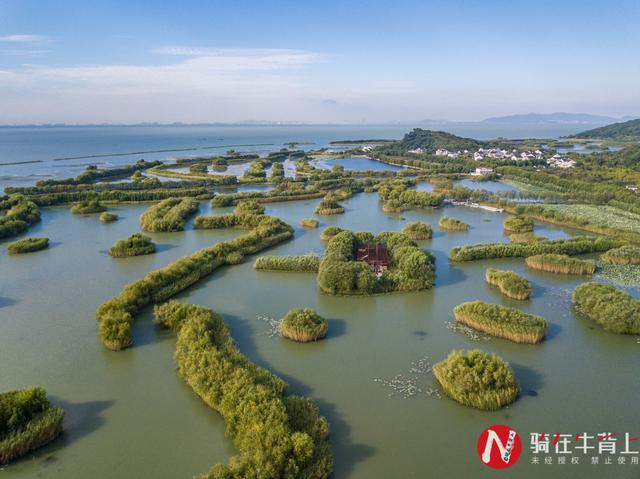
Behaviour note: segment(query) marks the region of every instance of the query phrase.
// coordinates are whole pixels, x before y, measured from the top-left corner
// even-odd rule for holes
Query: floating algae
[[[597,262],[598,269],[596,274],[596,278],[599,278],[608,282],[622,286],[640,286],[640,266],[636,265],[615,265],[602,262]]]
[[[465,335],[473,341],[488,341],[492,337],[484,333],[476,330],[460,322],[453,320],[455,321],[447,321],[446,324],[447,328],[456,333],[460,333]]]
[[[411,363],[408,374],[398,373],[392,379],[373,378],[374,382],[380,383],[391,390],[387,397],[401,396],[404,400],[422,393],[430,397],[433,396],[440,398],[440,393],[438,389],[431,387],[427,387],[422,384],[422,377],[431,373],[431,364],[427,356]]]
[[[268,316],[264,315],[256,315],[257,319],[262,321],[266,323],[268,327],[267,335],[271,338],[273,337],[280,336],[280,331],[279,327],[282,320],[277,320]]]

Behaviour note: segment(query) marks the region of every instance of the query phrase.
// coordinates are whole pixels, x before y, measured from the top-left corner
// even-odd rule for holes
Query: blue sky
[[[96,1],[0,0],[0,123],[71,123],[171,121],[196,122],[257,120],[323,122],[377,122],[426,119],[469,120],[514,113],[566,111],[619,116],[640,114],[640,62],[637,52],[640,41],[640,4],[639,0],[437,1],[263,1]]]

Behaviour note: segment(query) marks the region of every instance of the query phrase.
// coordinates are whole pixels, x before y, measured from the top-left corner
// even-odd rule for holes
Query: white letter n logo
[[[488,436],[486,441],[485,448],[482,454],[482,461],[487,465],[491,460],[491,454],[494,444],[498,447],[503,463],[508,464],[509,462],[516,432],[510,429],[508,438],[506,444],[503,444],[497,433],[492,429],[488,429]]]

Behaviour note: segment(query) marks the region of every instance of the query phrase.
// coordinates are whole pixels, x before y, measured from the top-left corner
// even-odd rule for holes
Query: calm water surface
[[[462,207],[408,211],[398,215],[384,215],[375,194],[360,194],[344,202],[347,214],[320,219],[321,229],[307,230],[298,226],[300,218],[311,217],[318,200],[267,205],[267,211],[296,226],[295,239],[269,250],[269,254],[300,254],[324,251],[318,233],[328,225],[378,232],[399,230],[409,221],[421,220],[434,224],[434,238],[420,245],[436,254],[437,286],[431,291],[360,298],[320,295],[313,274],[256,272],[250,262],[224,268],[177,297],[222,312],[243,354],[287,380],[292,393],[312,396],[331,423],[336,478],[364,479],[484,477],[488,471],[474,452],[478,433],[490,424],[507,423],[519,431],[525,444],[522,458],[514,467],[501,473],[502,477],[638,478],[640,466],[532,466],[528,450],[528,432],[640,432],[637,409],[640,387],[637,374],[640,345],[635,338],[605,333],[570,309],[570,293],[584,278],[528,271],[520,258],[449,265],[447,254],[452,247],[471,242],[508,241],[502,231],[503,214]],[[0,241],[0,391],[41,384],[67,412],[64,437],[3,471],[11,478],[36,478],[192,477],[235,453],[225,436],[223,420],[199,400],[175,373],[173,335],[155,328],[150,308],[138,316],[134,329],[135,347],[120,353],[107,352],[98,341],[94,310],[128,283],[192,251],[237,236],[237,231],[193,231],[151,235],[160,247],[156,255],[119,260],[111,259],[105,252],[115,241],[138,231],[138,218],[145,206],[114,208],[122,220],[103,226],[96,216],[72,216],[66,208],[44,209],[42,223],[29,230],[29,236],[47,235],[53,243],[49,250],[10,258]],[[451,349],[479,347],[499,354],[512,363],[524,392],[518,402],[498,412],[482,412],[422,393],[405,400],[374,379],[390,379],[399,374],[410,375],[411,363],[427,356],[432,363],[445,357]],[[521,307],[524,311],[542,315],[549,321],[549,337],[540,345],[520,345],[497,339],[479,342],[448,328],[452,308],[463,301],[478,299]],[[282,317],[289,308],[310,306],[329,319],[329,338],[315,344],[298,344],[268,335],[268,326],[256,316]],[[528,277],[535,287],[532,300],[524,302],[509,301],[483,283],[484,270],[490,266],[512,269]],[[469,232],[450,234],[436,227],[440,215],[455,216],[472,225]],[[536,226],[536,233],[557,239],[577,232],[553,226]],[[432,375],[417,376],[423,390],[436,386]],[[202,203],[202,213],[211,213],[209,205]]]

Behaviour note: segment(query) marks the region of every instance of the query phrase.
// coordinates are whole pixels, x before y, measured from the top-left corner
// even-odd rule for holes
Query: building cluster
[[[543,152],[540,150],[519,152],[519,151],[515,149],[509,150],[497,148],[488,149],[480,148],[474,153],[474,160],[479,161],[487,158],[511,161],[518,161],[539,160],[543,160]]]
[[[475,169],[475,172],[471,173],[471,176],[484,176],[492,174],[494,172],[493,168],[485,167],[479,167]]]
[[[467,150],[463,150],[451,151],[447,149],[436,149],[435,156],[443,156],[451,158],[456,158],[460,156],[465,156],[472,155],[474,160],[479,161],[487,159],[494,159],[506,161],[519,161],[540,160],[544,160],[544,153],[540,150],[535,150],[519,151],[515,149],[510,150],[497,148],[480,148],[472,153]],[[575,161],[560,153],[556,153],[552,157],[547,159],[548,166],[555,168],[570,168],[575,165]],[[425,153],[425,149],[418,148],[409,152],[414,153]],[[478,174],[489,174],[487,173],[475,173]]]
[[[559,153],[555,153],[551,158],[547,159],[547,163],[550,167],[555,168],[571,168],[576,164],[575,160],[570,159],[564,155]]]

